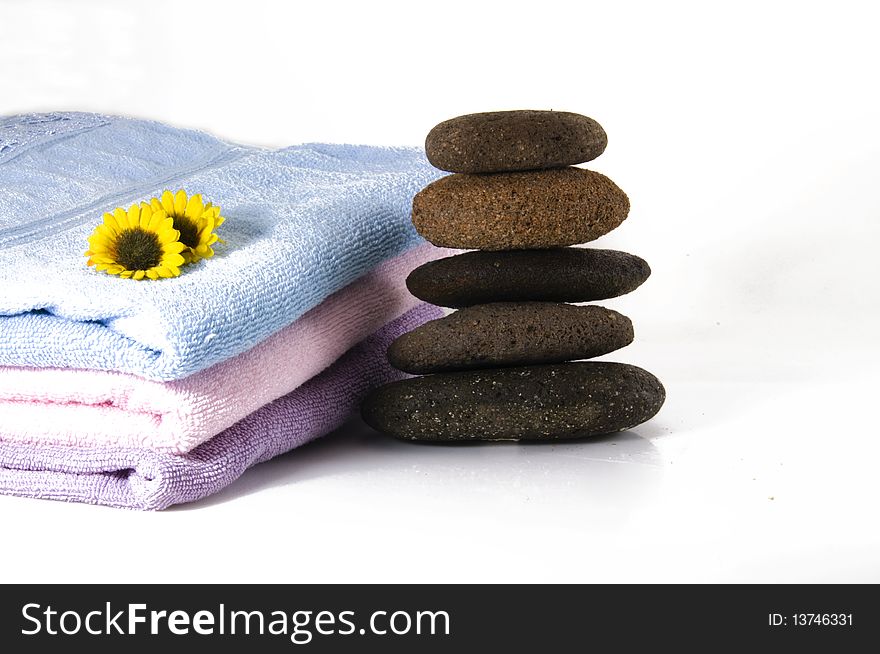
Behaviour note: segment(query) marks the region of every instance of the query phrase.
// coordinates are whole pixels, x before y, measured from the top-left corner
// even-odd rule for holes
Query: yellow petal
[[[161,264],[167,266],[171,266],[178,267],[184,265],[185,262],[184,257],[179,254],[167,254],[162,257]]]
[[[140,280],[144,278],[145,272],[144,270],[139,270],[134,272],[133,277],[136,280]]]
[[[156,232],[159,240],[161,246],[162,245],[179,241],[179,232],[171,228],[161,228]]]
[[[127,270],[123,270],[123,271],[119,273],[120,277],[125,278],[131,278],[134,273],[132,272],[134,271]]]
[[[168,253],[177,254],[183,251],[187,247],[179,241],[174,241],[166,243],[162,247],[163,253]]]
[[[103,224],[107,229],[111,230],[114,234],[118,232],[120,228],[120,226],[115,216],[109,213],[105,213],[103,217]]]
[[[115,239],[102,234],[95,234],[90,236],[88,240],[89,246],[92,250],[97,249],[109,249],[109,247],[115,240]]]
[[[162,193],[161,203],[163,208],[167,214],[174,214],[174,197],[170,191],[166,190]]]
[[[129,221],[132,226],[136,227],[140,225],[140,216],[141,212],[140,208],[137,204],[133,204],[128,210]]]
[[[185,215],[193,219],[199,218],[202,214],[204,207],[201,195],[199,194],[195,194],[189,198],[185,210]]]
[[[154,232],[158,232],[159,228],[162,223],[167,217],[163,209],[159,208],[160,209],[152,211],[150,222],[148,226],[148,230]]]
[[[130,227],[128,220],[128,216],[124,209],[120,208],[116,208],[113,212],[113,215],[119,227],[119,232]]]
[[[158,274],[154,268],[152,268],[146,271],[146,275],[149,279],[154,280],[158,279],[159,275]]]
[[[90,241],[89,246],[90,244],[90,256],[98,255],[99,256],[110,256],[111,254],[112,248],[105,243],[93,241]]]
[[[173,228],[173,219],[168,217],[164,218],[155,231],[161,244],[172,242],[179,240],[179,231]]]
[[[139,226],[140,225],[141,229],[148,230],[150,224],[152,220],[152,209],[147,205],[141,209]]]
[[[115,242],[117,236],[109,234],[106,229],[97,229],[88,239],[88,241],[92,246],[97,245],[109,246]]]
[[[174,211],[176,215],[184,215],[185,210],[187,202],[187,196],[185,191],[181,189],[175,194],[174,201]]]

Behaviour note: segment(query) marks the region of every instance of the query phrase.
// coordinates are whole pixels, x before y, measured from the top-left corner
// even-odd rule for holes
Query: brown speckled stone
[[[636,290],[649,276],[651,271],[647,263],[639,257],[621,251],[583,248],[560,248],[556,249],[495,252],[473,251],[429,262],[412,271],[406,281],[409,291],[421,300],[440,306],[456,308],[491,302],[522,301],[586,302],[616,297]]]
[[[431,130],[426,139],[425,146],[427,156],[432,165],[446,171],[465,173],[488,173],[533,170],[562,167],[590,161],[601,155],[607,145],[607,134],[598,122],[580,114],[556,111],[519,110],[471,114],[457,117],[440,123]]]
[[[591,241],[615,229],[628,215],[629,201],[625,193],[608,178],[600,173],[578,168],[565,168],[529,173],[502,173],[490,175],[453,174],[431,183],[414,197],[412,222],[422,236],[437,246],[467,249],[500,250],[552,248]]]
[[[550,440],[592,436],[625,430],[647,421],[659,411],[665,399],[665,391],[659,380],[647,371],[632,365],[607,362],[576,362],[560,364],[494,369],[438,374],[395,382],[376,389],[363,403],[362,412],[365,421],[377,430],[402,439],[428,441],[532,440]]]
[[[631,343],[633,339],[633,325],[627,317],[617,312],[598,306],[578,306],[558,303],[525,302],[521,303],[494,303],[464,308],[448,316],[428,322],[414,330],[399,337],[392,343],[388,351],[389,362],[397,369],[414,374],[423,374],[491,367],[554,363],[591,358],[612,352]]]

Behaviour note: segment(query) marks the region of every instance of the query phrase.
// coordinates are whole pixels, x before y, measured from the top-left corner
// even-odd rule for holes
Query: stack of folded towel
[[[223,489],[250,467],[333,430],[343,422],[371,388],[401,376],[386,363],[385,351],[392,339],[441,314],[408,294],[403,281],[413,268],[448,253],[420,245],[409,219],[413,194],[438,175],[417,149],[310,144],[272,151],[226,143],[206,134],[145,121],[90,114],[55,113],[0,118],[0,493],[150,509],[196,500]],[[179,278],[138,281],[107,275],[85,266],[86,241],[103,213],[160,195],[164,189],[185,189],[221,205],[225,217],[217,256],[187,266]]]

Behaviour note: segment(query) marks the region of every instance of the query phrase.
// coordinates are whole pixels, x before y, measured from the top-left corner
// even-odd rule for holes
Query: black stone
[[[607,145],[607,135],[599,123],[585,116],[569,112],[532,110],[518,110],[471,114],[457,117],[443,122],[434,127],[427,136],[425,146],[428,159],[434,166],[447,171],[463,173],[487,173],[544,169],[578,164],[593,160],[603,152]]]
[[[627,317],[617,312],[598,306],[586,306],[541,302],[495,303],[464,308],[448,316],[428,322],[414,330],[397,338],[388,349],[389,362],[395,367],[412,375],[502,366],[512,366],[562,362],[597,357],[626,346],[633,341],[633,325]]]
[[[412,271],[405,282],[412,294],[422,300],[436,305],[455,308],[498,301],[532,301],[587,302],[615,297],[634,291],[651,275],[650,266],[640,257],[620,251],[582,248],[560,248],[545,250],[526,250],[493,252],[472,251],[426,263]]]
[[[426,441],[536,440],[556,440],[600,435],[629,429],[648,420],[658,412],[665,400],[665,391],[660,381],[649,372],[632,365],[607,362],[576,362],[561,364],[493,369],[431,375],[392,383],[376,389],[364,402],[361,412],[365,421],[377,430],[402,439]]]

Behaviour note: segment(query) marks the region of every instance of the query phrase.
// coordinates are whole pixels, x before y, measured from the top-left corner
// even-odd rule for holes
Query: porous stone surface
[[[649,265],[642,258],[621,251],[586,248],[556,248],[543,250],[523,250],[500,252],[473,251],[429,262],[412,271],[406,281],[409,291],[421,300],[440,306],[456,308],[491,302],[522,301],[586,302],[611,298],[626,294],[638,288],[651,274]]]
[[[528,173],[501,173],[490,175],[453,174],[435,181],[416,194],[413,203],[413,223],[418,233],[437,246],[466,249],[503,250],[552,248],[588,242],[600,237],[620,225],[629,213],[629,200],[625,193],[609,178],[597,172],[571,167]]]
[[[376,389],[363,403],[362,412],[365,421],[377,430],[402,439],[422,441],[540,440],[553,440],[593,436],[625,430],[647,421],[659,411],[665,399],[665,390],[657,377],[642,369],[628,364],[605,362],[576,362],[572,363],[493,369],[438,374],[395,382]]]
[[[631,320],[620,313],[598,306],[582,306],[544,302],[494,303],[463,308],[446,317],[430,321],[414,330],[399,337],[389,347],[388,360],[397,369],[413,374],[423,374],[491,367],[552,363],[591,358],[612,352],[631,343],[634,335]]]
[[[440,123],[429,132],[425,144],[426,155],[433,166],[447,171],[465,173],[485,173],[536,170],[568,166],[590,161],[601,155],[607,145],[607,136],[601,125],[591,118],[571,112],[531,110],[516,110],[463,115]]]

